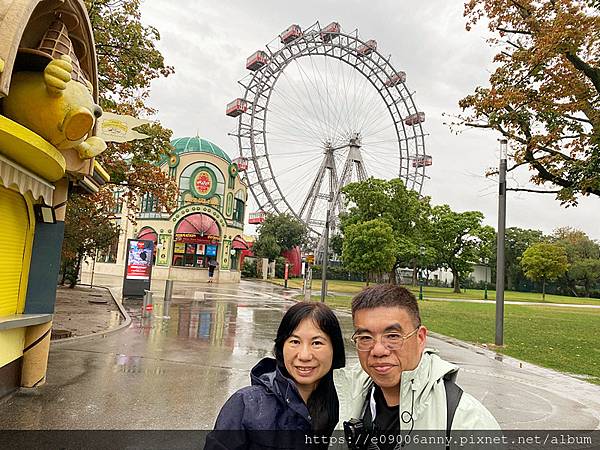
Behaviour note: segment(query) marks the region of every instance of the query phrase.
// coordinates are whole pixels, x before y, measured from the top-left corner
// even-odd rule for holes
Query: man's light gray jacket
[[[455,377],[460,368],[443,360],[430,349],[425,349],[418,366],[413,371],[404,371],[401,376],[399,413],[401,432],[408,432],[411,428],[415,430],[445,430],[447,412],[445,388],[443,378],[447,373]],[[343,422],[353,418],[360,418],[365,399],[373,382],[359,365],[334,371],[334,380],[339,400],[340,420],[336,428],[343,429]],[[464,391],[453,420],[452,430],[499,430],[499,425],[490,412],[475,398]],[[411,416],[414,424],[409,421]]]

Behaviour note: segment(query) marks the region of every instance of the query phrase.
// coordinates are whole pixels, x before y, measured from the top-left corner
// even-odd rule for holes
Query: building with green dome
[[[122,231],[118,243],[110,254],[105,256],[106,262],[96,263],[95,272],[123,275],[127,248],[127,240],[136,238],[155,241],[153,278],[189,281],[200,281],[208,279],[208,262],[215,261],[219,263],[215,276],[217,280],[235,282],[240,280],[240,262],[241,252],[248,247],[243,237],[243,227],[247,198],[247,187],[242,181],[237,164],[217,145],[198,136],[176,138],[170,141],[174,148],[172,155],[161,160],[159,164],[162,170],[175,180],[179,189],[176,209],[170,214],[160,210],[156,200],[150,195],[143,196],[139,202],[135,225],[128,221],[126,210],[118,211],[117,217]]]

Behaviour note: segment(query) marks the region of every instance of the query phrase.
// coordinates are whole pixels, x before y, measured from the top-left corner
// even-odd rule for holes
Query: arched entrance
[[[175,239],[174,243],[172,265],[183,267],[206,268],[210,259],[217,259],[221,237],[221,231],[215,219],[206,214],[200,213],[196,213],[185,217],[178,223],[175,229]]]

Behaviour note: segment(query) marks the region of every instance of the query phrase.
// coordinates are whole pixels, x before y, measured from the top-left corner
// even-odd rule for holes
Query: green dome
[[[174,139],[171,141],[171,145],[175,148],[174,153],[177,154],[196,152],[208,153],[221,158],[231,164],[231,158],[221,149],[216,145],[207,140],[197,137],[183,137]]]

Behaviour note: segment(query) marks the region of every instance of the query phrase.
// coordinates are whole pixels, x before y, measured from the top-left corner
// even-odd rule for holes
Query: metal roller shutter
[[[29,223],[27,206],[22,196],[14,191],[0,187],[0,316],[16,314],[18,305],[25,248]]]

